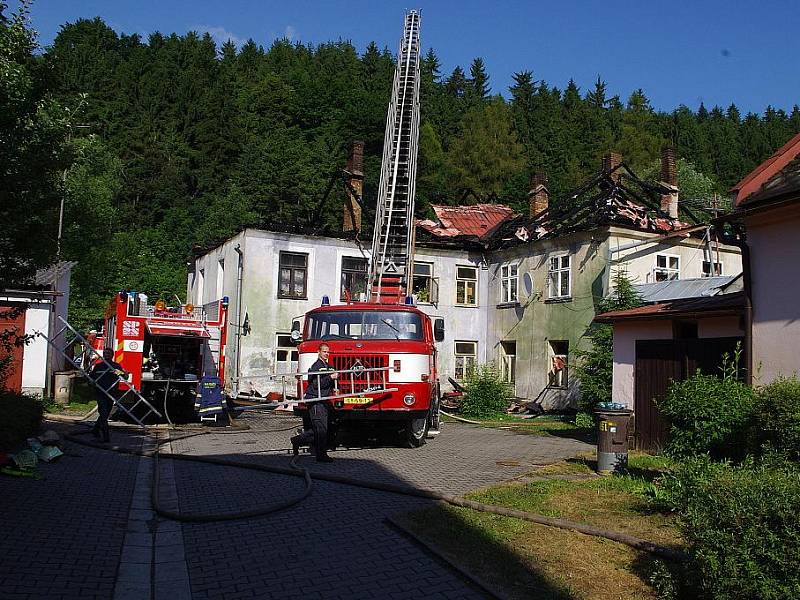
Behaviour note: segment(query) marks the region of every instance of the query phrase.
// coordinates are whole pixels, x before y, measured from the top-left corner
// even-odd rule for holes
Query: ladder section
[[[119,383],[127,383],[125,379],[118,376],[112,385],[107,388],[100,388],[94,381],[90,372],[93,362],[98,360],[104,362],[109,368],[113,367],[91,345],[87,340],[64,319],[58,316],[63,326],[51,339],[41,332],[37,332],[37,335],[43,337],[50,346],[86,377],[89,382],[99,389],[121,410],[140,426],[144,428],[144,420],[153,415],[159,417],[163,416],[132,386],[128,384],[128,388],[120,394],[117,390]],[[64,339],[60,336],[69,331],[74,337],[62,347],[53,340]],[[81,350],[76,354],[69,354],[68,350],[76,341],[81,344]],[[134,413],[141,405],[144,411],[140,419]],[[129,404],[128,408],[124,404]]]
[[[419,11],[411,11],[405,15],[404,33],[400,46],[387,119],[372,249],[372,258],[369,282],[369,295],[372,302],[400,302],[407,293],[412,269],[414,237],[414,209],[419,122],[420,64]]]

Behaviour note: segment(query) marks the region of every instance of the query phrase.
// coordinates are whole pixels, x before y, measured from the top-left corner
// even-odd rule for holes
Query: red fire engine
[[[431,318],[413,305],[413,298],[407,295],[412,272],[414,241],[414,201],[419,115],[420,68],[419,12],[411,11],[406,14],[388,114],[375,220],[367,296],[369,301],[332,306],[323,298],[323,306],[306,313],[299,351],[299,369],[304,375],[298,389],[301,399],[309,384],[309,371],[323,342],[329,345],[331,365],[339,374],[337,392],[329,399],[335,420],[388,421],[400,425],[410,446],[420,446],[439,426],[439,397],[435,342],[444,340],[444,320]],[[300,324],[297,320],[292,327],[293,339],[301,339]],[[301,404],[296,411],[305,415],[306,408]],[[356,165],[354,171],[361,171],[362,165]]]
[[[103,334],[97,336],[94,344],[96,348],[105,347],[113,350],[115,360],[129,373],[127,385],[134,386],[151,404],[164,406],[177,420],[193,420],[198,382],[209,378],[224,381],[228,302],[227,297],[200,307],[189,304],[173,307],[160,300],[153,305],[148,304],[148,298],[144,293],[130,292],[119,292],[108,305]]]

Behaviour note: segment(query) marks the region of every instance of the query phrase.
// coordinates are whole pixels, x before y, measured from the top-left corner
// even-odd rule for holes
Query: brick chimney
[[[602,169],[604,173],[610,173],[622,163],[622,155],[616,152],[608,152],[602,156]],[[611,174],[612,180],[616,182],[619,180],[619,171]]]
[[[549,192],[546,187],[547,181],[547,175],[542,171],[536,171],[531,179],[530,190],[528,193],[529,207],[529,216],[533,217],[537,215],[548,208],[549,204]]]
[[[678,219],[678,197],[679,189],[677,186],[677,156],[675,146],[668,145],[662,149],[661,162],[661,182],[669,191],[661,196],[661,207],[662,212],[667,213],[670,217]]]
[[[343,231],[361,231],[361,226],[362,214],[361,207],[357,200],[363,193],[363,187],[364,173],[363,163],[364,141],[353,141],[351,147],[346,169],[347,173],[347,180],[349,185],[346,191],[347,197],[344,204],[343,213]]]

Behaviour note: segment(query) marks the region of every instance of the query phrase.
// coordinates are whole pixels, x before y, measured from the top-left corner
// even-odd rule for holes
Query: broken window
[[[568,383],[568,356],[569,342],[564,340],[554,340],[549,342],[549,349],[550,365],[548,375],[548,387],[566,388]]]
[[[433,263],[419,262],[414,261],[413,266],[412,293],[416,298],[418,303],[434,303],[437,301],[436,294],[436,287],[434,283],[433,272]]]
[[[672,280],[676,280],[680,278],[680,257],[677,255],[663,254],[656,254],[656,266],[653,271],[653,278],[655,282]]]
[[[548,274],[549,288],[548,295],[550,299],[568,298],[571,297],[571,258],[568,253],[563,255],[555,256],[550,258],[550,266]]]
[[[278,333],[276,337],[275,363],[276,373],[281,374],[296,373],[298,369],[298,349],[292,342],[290,334]]]
[[[477,306],[477,268],[466,266],[456,266],[456,304],[468,306]]]
[[[364,258],[352,257],[342,257],[340,301],[346,301],[351,300],[355,301],[359,300],[361,294],[366,294],[368,261]]]
[[[507,264],[501,266],[501,293],[500,304],[518,302],[518,264]]]
[[[455,341],[455,368],[454,379],[458,380],[462,380],[469,376],[474,371],[477,352],[477,342],[473,341]]]
[[[516,360],[516,341],[501,341],[501,373],[503,380],[507,383],[513,384],[515,382]]]
[[[281,252],[280,257],[278,298],[283,298],[306,299],[307,295],[307,267],[308,255],[299,253]]]
[[[705,259],[702,263],[702,276],[705,277],[719,276],[723,275],[722,264],[721,262],[711,261],[706,261]]]

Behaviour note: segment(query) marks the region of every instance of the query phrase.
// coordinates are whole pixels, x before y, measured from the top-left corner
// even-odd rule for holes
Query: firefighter
[[[107,444],[110,440],[108,419],[114,403],[108,394],[115,395],[117,391],[117,384],[121,377],[128,375],[121,366],[113,360],[113,352],[109,347],[103,350],[103,361],[98,362],[92,369],[89,375],[95,387],[95,392],[98,410],[98,417],[92,430],[93,435]]]
[[[328,427],[330,408],[328,399],[309,403],[309,416],[311,421],[312,429],[291,438],[293,453],[297,457],[300,445],[306,445],[313,440],[317,462],[332,462],[333,458],[327,454],[328,444]],[[309,384],[303,399],[310,400],[332,396],[334,396],[335,382],[339,374],[334,372],[329,374],[309,375]],[[335,371],[328,361],[330,352],[328,345],[324,343],[319,346],[317,359],[310,368],[309,373]]]

